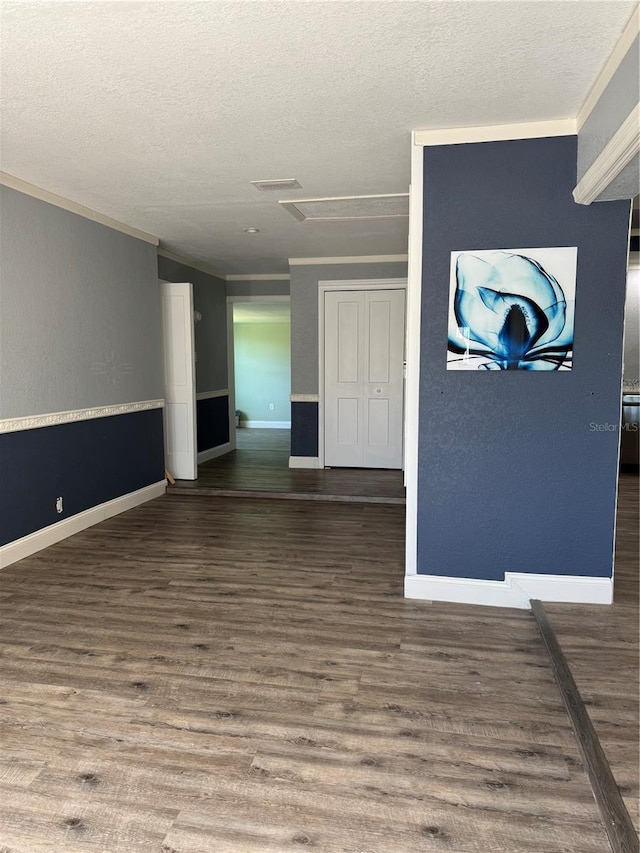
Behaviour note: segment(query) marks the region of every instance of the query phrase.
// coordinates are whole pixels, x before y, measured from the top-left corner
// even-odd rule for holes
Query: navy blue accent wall
[[[100,504],[164,479],[163,421],[161,408],[4,434],[0,434],[0,544],[5,544]],[[59,515],[55,509],[55,498],[63,496],[64,512]]]
[[[291,456],[318,457],[318,402],[291,402]]]
[[[201,452],[229,442],[229,424],[228,395],[198,400],[196,404],[197,424],[197,451]]]
[[[576,136],[530,140],[430,147],[424,150],[424,220],[418,495],[418,572],[427,574],[501,580],[506,571],[610,577],[611,573],[616,493],[618,431],[598,427],[619,422],[623,319],[628,241],[629,202],[621,201],[576,205],[571,195],[576,182]],[[471,372],[445,370],[450,253],[456,250],[578,246],[574,359],[572,372],[485,371]]]

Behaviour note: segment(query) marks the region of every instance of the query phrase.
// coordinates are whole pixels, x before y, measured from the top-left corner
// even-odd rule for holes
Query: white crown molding
[[[405,580],[405,597],[431,601],[443,601],[468,604],[529,609],[529,599],[570,603],[601,604],[611,604],[613,599],[613,578],[519,573],[505,572],[505,581],[494,581],[419,574],[406,575]]]
[[[318,469],[320,466],[318,457],[294,456],[290,456],[289,461],[289,468],[310,469]]]
[[[632,159],[640,153],[640,104],[637,104],[580,180],[573,192],[573,196],[576,203],[587,205],[592,203],[609,185],[628,164]]]
[[[289,397],[290,402],[319,402],[319,394],[296,394],[292,393]]]
[[[560,119],[549,121],[483,126],[448,128],[429,130],[414,130],[413,135],[413,144],[419,146],[433,146],[498,141],[518,140],[573,135],[577,133],[576,119]]]
[[[145,411],[164,407],[164,400],[160,399],[90,408],[4,419],[0,419],[0,434],[40,428],[74,422]]]
[[[5,172],[0,172],[0,184],[47,203],[107,227],[156,246],[159,246],[159,238],[153,235],[110,217],[67,198],[63,197],[9,174]]]
[[[222,389],[213,391],[201,392],[196,393],[196,399],[197,401],[216,398],[220,397],[229,396],[229,389]]]
[[[232,275],[227,275],[225,278],[227,282],[248,281],[290,281],[290,274],[234,274]]]
[[[167,481],[162,480],[153,484],[96,506],[0,547],[0,569],[12,564],[87,528],[148,501],[165,494]]]
[[[223,455],[235,449],[230,442],[228,442],[221,445],[202,451],[197,454],[197,461],[198,465]]]
[[[160,244],[158,251],[158,255],[162,257],[212,276],[225,280],[225,274],[206,264],[194,260],[186,256],[171,251],[165,248]]]
[[[300,265],[332,265],[351,264],[374,263],[384,263],[405,262],[409,259],[407,254],[396,254],[394,255],[380,255],[358,256],[307,258],[289,258],[289,264],[293,266]]]
[[[636,6],[626,25],[620,38],[592,86],[577,116],[577,129],[580,131],[612,79],[615,73],[625,57],[633,43],[640,33],[640,6]]]

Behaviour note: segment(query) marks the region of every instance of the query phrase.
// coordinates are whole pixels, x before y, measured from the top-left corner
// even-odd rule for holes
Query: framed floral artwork
[[[447,370],[494,370],[563,371],[572,369],[577,258],[577,247],[458,251],[451,253]]]

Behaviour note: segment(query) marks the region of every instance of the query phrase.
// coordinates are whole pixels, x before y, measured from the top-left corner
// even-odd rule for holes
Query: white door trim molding
[[[117,231],[155,246],[159,246],[159,238],[149,233],[110,217],[100,212],[67,198],[54,193],[23,180],[6,172],[0,172],[0,184],[37,199]]]
[[[631,161],[635,157],[640,153],[640,102],[634,108],[606,145],[578,183],[573,192],[573,196],[576,203],[588,205],[595,201],[598,197]]]
[[[195,343],[193,297],[193,285],[188,282],[160,282],[160,294],[162,321],[164,378],[165,388],[164,431],[165,455],[165,467],[176,479],[197,480],[197,425]]]
[[[407,290],[407,309],[406,352],[404,468],[405,472],[406,506],[405,572],[407,576],[417,574],[418,455],[419,435],[420,353],[423,225],[423,174],[424,154],[423,147],[416,142],[413,134],[411,149],[410,222],[409,235],[409,260]]]
[[[468,127],[447,128],[431,130],[413,130],[413,146],[429,146],[515,140],[573,135],[577,134],[577,124],[575,118],[549,121]]]
[[[165,494],[167,481],[163,480],[93,507],[0,547],[0,569],[5,567],[39,551],[91,526],[155,498]]]
[[[319,463],[317,467],[324,468],[324,419],[325,415],[324,394],[324,370],[325,336],[324,294],[330,291],[336,291],[390,289],[407,289],[407,278],[389,278],[387,279],[377,279],[335,280],[318,281],[318,368],[319,372],[318,417],[318,457]]]
[[[227,342],[227,370],[228,392],[229,439],[229,450],[235,450],[237,446],[235,409],[236,396],[235,393],[235,355],[234,332],[233,305],[227,298],[227,315],[226,320]]]
[[[529,609],[529,599],[538,599],[545,601],[592,604],[611,604],[613,600],[613,579],[596,577],[517,573],[505,572],[505,581],[497,581],[418,574],[405,577],[405,597],[430,601],[443,601],[468,604]]]

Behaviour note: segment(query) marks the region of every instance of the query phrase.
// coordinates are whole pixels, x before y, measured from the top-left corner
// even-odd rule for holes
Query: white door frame
[[[232,450],[236,448],[235,404],[235,355],[233,309],[233,303],[240,303],[255,302],[272,303],[283,302],[290,303],[290,295],[232,295],[226,297],[227,307],[227,352],[229,404],[229,435]]]
[[[318,467],[323,470],[325,456],[324,435],[325,431],[324,372],[325,344],[325,293],[331,291],[397,290],[407,290],[407,278],[390,278],[386,279],[364,279],[337,281],[333,280],[318,281],[318,359],[319,373],[318,396]],[[406,381],[403,390],[403,426],[406,410]],[[405,298],[405,323],[404,338],[406,342],[406,329],[407,325],[406,308],[406,296]]]
[[[197,443],[196,374],[193,284],[188,282],[168,282],[160,280],[160,294],[162,310],[163,372],[165,404],[164,413],[164,432],[165,466],[175,478],[193,480],[197,479]],[[186,432],[170,429],[170,407],[174,403],[186,410]],[[184,307],[181,315],[177,317],[180,329],[180,336],[176,347],[172,329],[179,327],[171,325],[176,319],[176,313],[171,306],[170,299],[180,299]],[[175,448],[174,441],[177,434],[186,441],[186,450],[174,454],[170,460],[169,448]],[[173,369],[182,365],[184,379],[180,382],[170,382],[169,368]],[[177,468],[171,462],[176,462]]]

